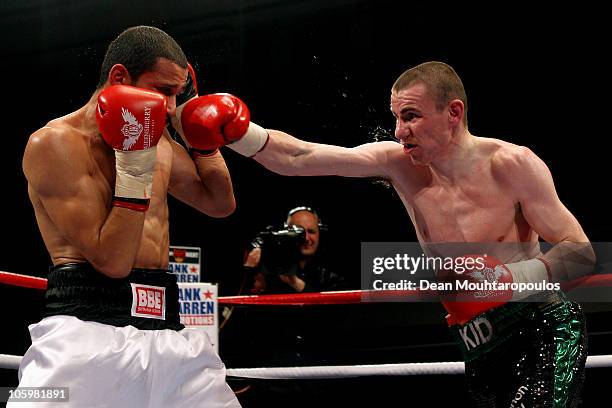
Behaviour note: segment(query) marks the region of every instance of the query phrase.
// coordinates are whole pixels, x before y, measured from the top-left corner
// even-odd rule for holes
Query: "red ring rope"
[[[219,297],[219,305],[248,305],[252,304],[263,305],[281,305],[290,306],[336,304],[348,304],[361,303],[365,301],[372,302],[380,302],[405,299],[407,297],[418,297],[418,301],[433,300],[436,296],[434,291],[407,290],[403,291],[352,290],[348,291],[265,295],[237,296]],[[41,290],[47,290],[47,279],[43,278],[0,271],[0,283],[14,286],[30,288]],[[561,285],[564,290],[568,289],[612,286],[612,274],[585,276],[570,282],[565,282]]]
[[[43,278],[0,271],[0,283],[15,286],[30,288],[41,290],[47,290],[47,279]]]

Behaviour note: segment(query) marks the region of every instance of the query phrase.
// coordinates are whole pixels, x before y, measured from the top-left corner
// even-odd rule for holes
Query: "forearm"
[[[553,282],[554,281],[559,282],[566,281],[570,281],[592,273],[595,265],[596,259],[592,246],[586,237],[583,237],[581,241],[563,241],[556,244],[541,257],[548,263]]]
[[[256,154],[253,158],[269,170],[279,174],[288,176],[301,175],[308,175],[308,167],[316,164],[312,151],[311,145],[286,133],[279,131],[267,129],[270,136],[267,143],[263,149]]]
[[[391,149],[396,149],[399,144],[369,143],[351,148],[325,144],[306,142],[280,131],[268,130],[270,137],[265,147],[255,155],[254,159],[268,169],[281,175],[296,176],[321,176],[332,175],[350,177],[378,177],[391,178],[387,155]]]
[[[508,264],[506,265],[512,276],[512,281],[516,283],[534,283],[551,282],[557,284],[563,282],[571,281],[586,275],[592,272],[595,264],[595,256],[591,244],[587,242],[578,243],[574,242],[564,241],[558,243],[545,254],[536,258]],[[537,291],[523,291],[523,293],[515,293],[514,299],[521,299],[529,295],[538,292]]]
[[[300,278],[294,274],[280,274],[278,276],[280,280],[294,289],[298,293],[305,291],[308,286],[305,281]]]
[[[105,222],[97,233],[96,237],[90,242],[94,243],[85,254],[87,260],[100,272],[112,278],[122,278],[128,276],[134,264],[140,246],[144,225],[145,212],[136,211],[119,207],[113,207]]]
[[[557,282],[572,280],[590,273],[595,263],[595,257],[590,242],[578,220],[560,200],[555,188],[551,172],[543,161],[527,148],[521,148],[505,159],[503,165],[499,167],[501,177],[505,177],[510,189],[516,197],[520,206],[521,213],[531,228],[535,232],[544,240],[554,246],[541,257],[549,269],[550,280]]]
[[[195,156],[194,161],[203,189],[199,210],[213,217],[226,217],[234,212],[236,205],[230,173],[224,160],[219,151],[209,156]]]

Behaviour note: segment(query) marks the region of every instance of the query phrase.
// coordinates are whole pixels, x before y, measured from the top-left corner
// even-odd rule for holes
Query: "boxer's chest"
[[[518,210],[518,206],[512,196],[490,180],[482,180],[451,186],[432,185],[422,189],[412,197],[411,204],[409,211],[418,233],[420,239],[429,242],[497,242],[506,241],[510,235],[515,236],[518,223],[522,217]]]

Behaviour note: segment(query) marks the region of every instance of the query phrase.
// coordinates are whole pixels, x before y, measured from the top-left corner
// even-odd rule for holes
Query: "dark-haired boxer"
[[[191,145],[198,145],[202,138],[218,138],[231,141],[245,133],[248,126],[248,110],[241,101],[229,95],[211,95],[199,97],[184,87],[196,84],[183,51],[170,36],[157,28],[141,26],[125,30],[109,46],[102,67],[98,87],[86,104],[75,112],[54,120],[30,136],[24,155],[23,167],[38,225],[53,264],[48,277],[45,319],[30,327],[32,342],[19,369],[20,387],[69,387],[70,407],[238,407],[239,403],[225,381],[225,367],[204,332],[185,328],[180,324],[178,312],[178,291],[175,276],[167,273],[169,236],[167,193],[210,216],[223,217],[233,212],[235,205],[231,181],[224,160],[218,151],[191,150],[191,155],[170,137],[166,128],[166,117],[175,115],[177,99],[187,94],[192,111],[183,121],[185,130],[181,135]],[[201,97],[206,107],[215,106],[215,112],[197,110]],[[206,121],[208,132],[200,133],[197,129],[201,121]]]
[[[556,282],[574,278],[589,272],[594,262],[594,255],[588,239],[579,223],[557,196],[550,171],[542,160],[527,148],[499,140],[474,136],[467,128],[467,100],[463,84],[453,68],[441,62],[428,62],[407,70],[395,82],[391,91],[390,108],[396,120],[395,135],[400,144],[389,141],[367,144],[351,148],[305,142],[280,131],[262,129],[251,123],[247,137],[230,147],[243,155],[252,157],[267,168],[282,175],[335,175],[353,177],[381,177],[389,180],[401,198],[414,225],[422,247],[427,253],[433,243],[447,242],[474,243],[521,243],[513,253],[499,253],[489,270],[503,277],[505,282],[520,284]],[[495,302],[478,302],[474,299],[462,302],[444,302],[450,315],[449,322],[465,355],[468,383],[474,407],[533,407],[538,406],[571,407],[577,403],[586,356],[585,318],[577,304],[567,301],[561,293],[530,293],[536,298],[517,292],[497,297]],[[555,246],[543,256],[537,244],[540,237]],[[567,264],[576,261],[574,269],[568,271]],[[485,271],[471,270],[468,277]],[[504,300],[530,300],[530,302],[508,302]]]

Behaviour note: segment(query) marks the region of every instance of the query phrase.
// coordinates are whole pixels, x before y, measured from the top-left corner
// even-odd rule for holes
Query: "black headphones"
[[[317,213],[313,208],[306,206],[299,206],[290,210],[287,215],[286,219],[284,223],[284,226],[286,229],[289,225],[289,221],[292,215],[298,212],[302,211],[306,211],[312,214],[317,218],[318,222],[318,226],[320,231],[326,231],[327,229],[327,225],[323,224],[321,220],[321,219]]]

